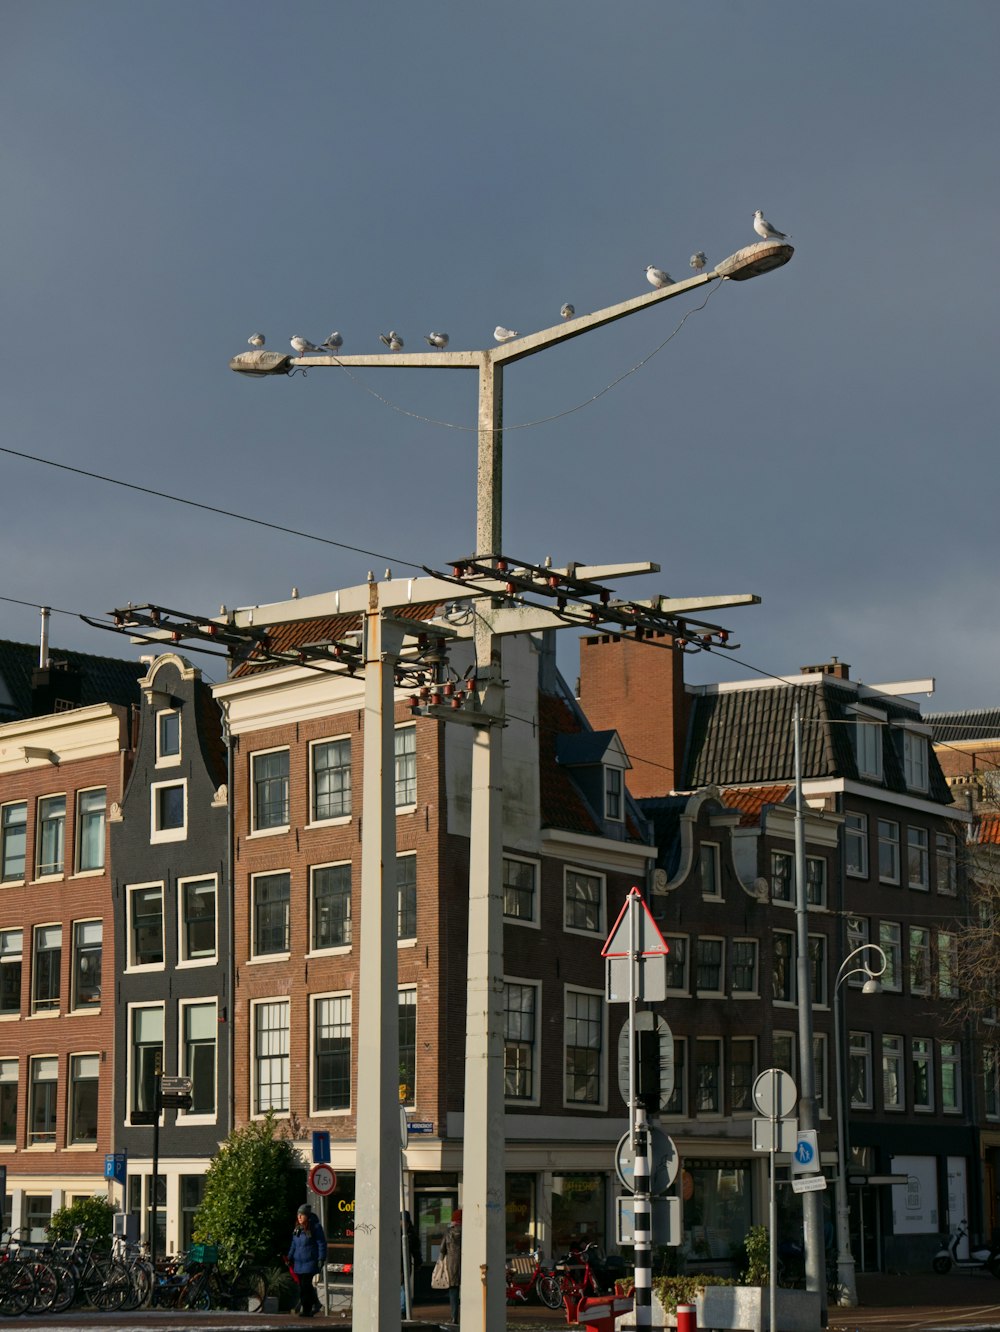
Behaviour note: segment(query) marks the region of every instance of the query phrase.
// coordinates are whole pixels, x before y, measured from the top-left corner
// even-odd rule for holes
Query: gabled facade
[[[115,1148],[128,1154],[124,1209],[141,1217],[140,1232],[147,1233],[151,1207],[153,1127],[132,1120],[153,1110],[158,1074],[189,1076],[193,1084],[191,1109],[162,1111],[158,1140],[161,1192],[155,1201],[159,1253],[183,1251],[190,1242],[193,1214],[202,1198],[205,1169],[231,1128],[232,958],[228,840],[227,762],[219,708],[199,672],[174,653],[153,659],[140,683],[141,695],[134,762],[123,798],[110,814],[115,950],[120,963],[114,978],[115,1046],[119,1054],[114,1089]]]

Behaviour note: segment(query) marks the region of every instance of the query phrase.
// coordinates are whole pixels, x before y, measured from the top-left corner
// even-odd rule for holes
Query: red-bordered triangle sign
[[[643,956],[668,955],[669,948],[638,888],[632,887],[602,950],[602,957],[628,957],[630,953],[630,930],[629,913],[633,910],[632,901],[636,898],[642,909],[636,916],[636,939],[637,951]]]

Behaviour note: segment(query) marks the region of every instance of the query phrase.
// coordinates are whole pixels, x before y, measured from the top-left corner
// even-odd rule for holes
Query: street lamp
[[[462,1326],[475,1320],[486,1332],[499,1332],[505,1325],[505,1161],[504,1157],[503,1008],[493,1000],[503,984],[502,851],[502,714],[491,724],[475,730],[472,756],[469,915],[463,1165],[463,1229]],[[467,369],[478,373],[478,416],[476,558],[486,561],[498,560],[502,552],[502,407],[504,366],[717,280],[744,281],[787,263],[795,252],[788,243],[767,241],[744,247],[707,272],[485,350],[378,353],[370,355],[284,355],[259,349],[231,358],[230,369],[251,377],[287,374],[296,368],[339,367]],[[486,616],[477,616],[475,638],[476,678],[502,691],[499,644]],[[380,1115],[358,1125],[358,1152],[370,1148],[370,1159],[380,1160],[379,1118],[386,1120],[393,1105],[392,1087],[377,1088]],[[379,1023],[378,1012],[365,1012],[362,1021]],[[382,943],[388,949],[391,936],[386,924]]]
[[[841,1305],[854,1306],[858,1303],[855,1276],[855,1263],[850,1244],[849,1213],[846,1172],[847,1146],[847,1121],[844,1089],[842,1039],[839,992],[845,981],[853,975],[865,975],[861,994],[868,995],[879,993],[881,988],[878,978],[886,971],[888,960],[883,948],[875,944],[865,943],[851,951],[840,965],[834,985],[833,1000],[836,1087],[838,1169],[836,1187],[838,1285]],[[866,958],[869,953],[881,960],[881,966],[875,969]],[[850,966],[856,959],[861,965]]]

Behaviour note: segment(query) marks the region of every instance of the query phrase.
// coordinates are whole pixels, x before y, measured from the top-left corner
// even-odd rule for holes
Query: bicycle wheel
[[[31,1310],[32,1314],[51,1312],[59,1292],[59,1280],[55,1270],[49,1263],[41,1260],[35,1260],[32,1264],[35,1288]]]
[[[200,1273],[192,1279],[184,1289],[178,1302],[178,1307],[194,1310],[209,1310],[213,1306],[206,1273]]]
[[[95,1264],[95,1280],[90,1292],[91,1304],[101,1312],[113,1312],[120,1311],[129,1293],[130,1287],[130,1280],[128,1272],[122,1265],[115,1262]]]
[[[537,1279],[535,1287],[536,1293],[541,1303],[546,1307],[553,1310],[559,1309],[562,1305],[562,1292],[559,1280],[551,1273],[541,1273]]]
[[[52,1266],[57,1278],[57,1291],[50,1312],[55,1313],[62,1313],[69,1309],[76,1299],[78,1282],[75,1270],[69,1265],[63,1262],[53,1262]]]
[[[235,1311],[256,1313],[262,1311],[264,1301],[268,1294],[269,1284],[265,1269],[253,1268],[240,1273],[230,1293],[229,1307]]]
[[[0,1266],[0,1312],[7,1316],[21,1316],[31,1309],[34,1298],[34,1277],[31,1267],[15,1260],[9,1260]]]

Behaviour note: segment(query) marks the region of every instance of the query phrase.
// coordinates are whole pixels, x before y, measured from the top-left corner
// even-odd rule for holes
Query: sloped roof
[[[1000,844],[1000,815],[994,814],[978,815],[970,830],[969,840],[982,845],[995,845]]]
[[[1000,709],[970,710],[925,714],[924,721],[930,725],[934,743],[957,743],[973,741],[1000,743]]]
[[[565,700],[550,693],[539,692],[538,701],[539,733],[538,746],[539,754],[540,812],[542,825],[594,836],[602,835],[602,830],[566,769],[556,762],[557,745],[562,737],[579,733],[582,729],[579,719]]]
[[[57,666],[64,663],[80,672],[80,708],[105,703],[128,706],[139,702],[138,678],[146,673],[146,666],[140,662],[100,656],[52,647],[49,654],[52,665]],[[0,722],[25,719],[33,715],[32,702],[32,673],[38,664],[39,645],[0,640]]]
[[[801,716],[802,775],[805,780],[835,777],[854,780],[878,788],[906,793],[900,746],[892,742],[900,732],[891,730],[891,722],[922,722],[918,708],[889,695],[859,697],[853,688],[825,675],[809,685],[791,684],[695,693],[692,698],[690,733],[683,785],[690,790],[713,784],[726,787],[758,785],[794,781],[794,713],[797,705]],[[881,784],[859,775],[853,740],[854,704],[877,708],[890,724],[883,747],[883,778]],[[929,799],[950,805],[952,797],[933,750],[928,753]]]
[[[560,737],[556,755],[557,761],[566,765],[597,765],[603,763],[608,752],[617,737],[617,732],[612,730],[582,731]]]
[[[764,809],[769,806],[786,804],[794,788],[789,783],[744,789],[725,788],[722,793],[724,802],[728,807],[739,809],[741,813],[740,826],[756,826],[760,823]]]

